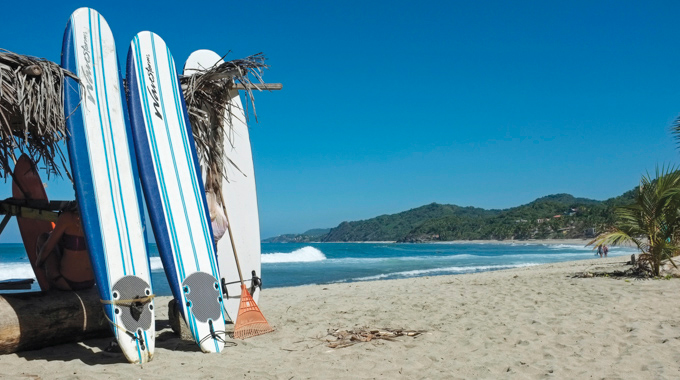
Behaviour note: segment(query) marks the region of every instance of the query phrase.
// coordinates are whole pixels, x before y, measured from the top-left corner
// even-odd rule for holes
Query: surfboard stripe
[[[116,188],[116,192],[118,196],[118,203],[115,199],[115,194],[112,187],[112,193],[111,193],[113,208],[119,239],[119,246],[121,249],[121,256],[123,264],[124,276],[129,270],[134,276],[135,272],[134,260],[131,254],[132,250],[130,238],[128,233],[129,229],[125,208],[125,198],[122,192],[121,178],[118,165],[119,163],[116,157],[125,153],[116,148],[116,143],[114,137],[113,123],[109,111],[109,97],[108,92],[111,90],[106,86],[104,86],[105,110],[107,121],[108,131],[104,131],[104,125],[102,124],[103,141],[111,144],[111,149],[107,149],[107,160],[117,163],[109,172],[113,171],[113,175],[116,180],[112,185]],[[103,51],[101,31],[101,15],[98,14],[97,24],[99,37],[99,50],[100,56],[103,56]],[[106,84],[106,73],[102,66],[101,72],[104,84]],[[124,223],[124,229],[121,229],[119,212],[122,213],[122,223]],[[127,240],[127,247],[123,241],[123,240]],[[108,132],[108,137],[105,133]]]
[[[139,184],[133,165],[134,158],[129,149],[132,145],[128,136],[130,129],[126,119],[126,110],[121,100],[122,79],[118,70],[113,39],[107,23],[99,13],[89,8],[80,8],[72,14],[65,34],[62,64],[80,77],[81,83],[67,82],[81,91],[65,90],[67,114],[78,115],[67,120],[70,137],[68,144],[70,159],[74,174],[76,193],[81,206],[81,214],[101,298],[105,300],[111,300],[114,286],[118,289],[131,281],[137,281],[132,294],[143,295],[152,292],[146,237],[144,233]],[[130,312],[122,306],[103,305],[113,331],[126,357],[132,362],[146,362],[153,355],[155,331],[153,309],[148,309],[141,330],[132,322],[121,319]],[[149,339],[145,339],[145,347],[141,347],[141,340],[129,339],[133,336],[141,338],[146,333]],[[127,326],[131,335],[126,334],[119,326]]]
[[[159,181],[162,195],[162,205],[165,213],[168,214],[167,222],[170,228],[171,243],[176,248],[179,244],[174,219],[170,210],[168,210],[169,199],[166,186],[164,181]],[[158,151],[158,146],[154,143],[156,140],[155,131],[153,127],[147,129],[151,143],[150,145],[154,154],[154,161],[159,178],[164,178],[164,171],[160,159],[160,155]],[[136,44],[137,44],[138,66],[142,80],[143,88],[147,88],[146,77],[143,72],[143,67],[144,63],[140,53],[139,39],[135,36]],[[142,91],[145,103],[146,115],[147,122],[149,126],[153,126],[148,98],[146,92]],[[173,252],[176,252],[176,258],[175,262],[179,264],[180,273],[179,274],[182,279],[185,277],[185,273],[183,264],[181,260],[179,249],[173,248]]]
[[[192,167],[197,167],[196,163],[191,154],[191,149],[188,140],[188,134],[189,130],[186,124],[186,115],[182,106],[181,101],[183,98],[179,90],[177,79],[177,73],[174,61],[169,50],[166,45],[166,53],[168,57],[168,62],[170,73],[172,87],[177,115],[180,115],[179,119],[180,125],[180,134],[185,151],[185,156],[186,160],[189,164],[189,171],[194,195],[195,199],[202,199],[195,171],[191,170]],[[201,203],[197,209],[201,223],[204,242],[208,246],[207,242],[211,239],[207,239],[206,230],[206,216],[205,209]],[[210,263],[213,268],[212,257]],[[216,277],[216,272],[212,274]]]
[[[145,111],[145,118],[148,126],[147,131],[157,175],[157,181],[161,191],[162,201],[162,205],[165,214],[169,216],[166,221],[170,229],[171,248],[175,255],[175,262],[179,271],[180,284],[186,277],[186,275],[183,263],[181,259],[181,253],[178,248],[179,244],[177,235],[177,231],[172,213],[168,206],[170,203],[166,183],[159,178],[164,178],[164,173],[159,154],[155,132],[151,118],[151,114],[148,97],[145,91],[139,91],[142,95]],[[136,64],[138,72],[138,78],[141,78],[142,88],[146,89],[148,85],[146,83],[146,77],[143,71],[143,60],[141,56],[141,51],[139,37],[135,36],[133,40],[135,48]]]
[[[203,190],[198,182],[196,172],[200,173],[196,158],[193,156],[188,139],[189,130],[186,123],[186,116],[181,103],[182,98],[177,81],[177,73],[175,65],[169,50],[166,45],[166,52],[168,56],[168,62],[171,75],[171,80],[177,114],[182,116],[179,118],[181,129],[182,142],[185,150],[185,157],[190,166],[197,167],[196,171],[189,170],[192,182],[192,186],[195,199],[202,199]],[[211,234],[213,234],[208,230],[207,223],[208,218],[206,212],[205,205],[201,203],[197,209],[200,217],[204,243],[210,252],[213,245]],[[219,276],[214,260],[214,254],[212,251],[209,257],[212,275],[217,279]]]
[[[187,231],[191,245],[195,264],[198,271],[200,271],[200,265],[193,236],[190,219],[187,213],[187,204],[185,195],[183,190],[182,183],[179,172],[178,171],[177,160],[174,149],[171,149],[170,155],[172,159],[174,170],[175,178],[179,185],[179,191],[184,217],[186,222],[189,227]],[[167,121],[167,113],[165,107],[165,102],[161,101],[161,106],[166,132],[172,146],[172,133],[169,128]],[[152,33],[151,37],[151,41],[153,52],[153,57],[156,73],[159,73],[158,64],[154,39]],[[161,99],[163,99],[162,81],[158,81],[158,91]]]
[[[94,84],[99,116],[101,137],[100,141],[104,151],[104,155],[109,162],[115,162],[110,151],[114,148],[106,145],[112,143],[111,139],[106,139],[106,133],[104,120],[105,118],[110,120],[108,110],[108,103],[106,108],[102,109],[103,104],[100,99],[100,86],[98,78],[99,72],[103,77],[104,84],[103,91],[104,96],[106,96],[106,90],[105,71],[103,65],[103,60],[100,60],[102,66],[93,65],[94,69]],[[113,213],[116,226],[116,234],[118,238],[118,246],[122,263],[123,275],[127,275],[128,267],[127,269],[125,253],[121,241],[121,231],[117,214],[116,203],[114,197],[114,182],[111,177],[115,176],[110,165],[107,165],[106,168],[108,180],[109,194],[112,207],[111,209]],[[90,48],[94,56],[94,39],[92,21],[92,11],[89,12],[90,30]],[[108,234],[102,231],[102,235],[105,241]],[[94,158],[91,154],[91,166]],[[100,222],[102,216],[99,212]],[[99,52],[101,57],[101,49]]]
[[[99,93],[97,89],[97,64],[92,65],[93,71],[93,78],[95,91],[95,95],[97,99],[97,106],[98,116],[100,121],[100,125],[103,123],[102,120],[100,104],[99,99]],[[89,34],[90,46],[90,50],[93,54],[92,29],[92,12],[88,11]],[[90,132],[87,128],[83,128],[86,135],[86,141],[93,141],[90,137]],[[98,189],[98,185],[97,181],[92,181],[95,189],[95,194],[99,193]],[[90,165],[92,168],[93,164],[92,159],[93,155],[91,153],[88,154],[90,161]],[[107,287],[110,288],[111,286],[110,278],[110,274],[107,278]],[[107,262],[107,269],[110,268],[108,261],[109,256],[106,256]],[[85,126],[85,114],[83,114],[83,123]],[[106,241],[105,236],[101,231],[102,234],[104,242]],[[117,330],[114,325],[114,333],[117,333]],[[96,204],[95,208],[99,209],[99,204]],[[100,220],[99,226],[102,227],[101,218]],[[100,212],[97,212],[97,215],[100,215]],[[88,144],[88,148],[90,148],[90,144]],[[91,58],[94,60],[94,57]],[[112,317],[116,317],[112,315]]]
[[[64,42],[65,54],[62,55],[62,66],[70,69],[80,77],[81,73],[81,65],[77,51],[76,21],[74,13],[70,18],[66,30]],[[83,166],[90,165],[90,161],[79,160],[80,156],[90,157],[90,149],[84,137],[86,133],[83,123],[68,124],[71,137],[68,145],[71,162],[78,161]],[[68,86],[65,92],[65,104],[73,110],[72,120],[85,120],[83,108],[78,106],[81,102],[81,84],[72,78],[64,78]],[[94,182],[90,166],[79,171],[73,170],[75,186],[77,193],[85,193],[84,187]],[[93,265],[98,272],[106,273],[106,277],[110,278],[108,261],[107,257],[102,257],[103,263],[93,260]],[[86,232],[93,228],[99,231],[99,220],[85,220],[83,226]],[[88,246],[91,252],[103,252],[102,242],[98,241]],[[81,212],[86,216],[92,212],[92,206],[84,203],[81,207]],[[99,288],[103,298],[110,298],[109,287],[103,286]],[[112,305],[104,305],[105,312],[112,318]],[[78,104],[73,105],[74,101]]]
[[[179,190],[179,196],[181,200],[183,214],[188,227],[187,230],[195,264],[196,270],[200,272],[200,264],[193,235],[191,221],[188,214],[187,207],[187,200],[184,193],[177,163],[176,150],[171,148],[170,151],[169,153],[172,159],[175,177]],[[160,102],[166,134],[169,141],[170,147],[173,145],[173,135],[168,123],[168,113],[165,107],[165,103],[163,95],[163,81],[157,80],[157,87],[159,94]],[[154,67],[158,78],[160,75],[158,64],[158,58],[156,54],[156,48],[153,33],[150,37],[152,49]],[[197,323],[193,311],[186,316],[194,326],[195,330],[194,337],[200,337],[197,326]],[[180,260],[183,264],[183,259],[180,255]],[[186,277],[181,278],[182,283]],[[179,112],[176,116],[182,115]],[[172,210],[169,211],[172,215]],[[174,220],[174,217],[170,217]],[[172,77],[172,72],[170,76]]]
[[[219,282],[216,275],[218,271],[207,216],[207,205],[205,201],[202,184],[196,172],[198,165],[174,61],[169,49],[161,38],[149,32],[141,32],[133,39],[128,56],[128,76],[131,80],[130,111],[135,141],[135,148],[140,158],[140,168],[147,202],[153,206],[152,223],[159,242],[159,251],[166,267],[166,273],[176,299],[181,302],[182,312],[193,335],[204,352],[220,352],[223,343],[211,337],[209,322],[204,318],[218,319],[215,330],[224,334],[224,316],[219,300]],[[185,292],[183,286],[189,286]],[[213,289],[213,282],[218,285]]]

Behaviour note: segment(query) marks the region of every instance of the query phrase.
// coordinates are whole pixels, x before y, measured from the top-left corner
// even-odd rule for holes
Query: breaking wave
[[[310,246],[306,246],[289,253],[283,253],[279,252],[275,253],[265,253],[261,255],[261,263],[281,263],[304,262],[314,262],[326,260],[326,256],[318,249]]]

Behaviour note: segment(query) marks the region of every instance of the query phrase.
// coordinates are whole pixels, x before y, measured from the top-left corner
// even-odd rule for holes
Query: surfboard
[[[232,231],[235,246],[245,283],[257,304],[259,298],[261,275],[261,253],[259,221],[254,170],[249,132],[244,111],[238,90],[232,89],[228,95],[231,106],[224,111],[225,140],[223,144],[224,148],[224,162],[227,167],[227,178],[222,180],[222,194]],[[241,292],[240,282],[231,242],[227,232],[217,243],[217,255],[223,289],[226,310],[231,319],[235,322],[238,314]],[[222,58],[215,52],[208,50],[197,50],[190,55],[184,66],[184,75],[189,75],[208,69],[223,62]]]
[[[225,326],[220,278],[212,239],[212,233],[198,159],[175,63],[170,51],[162,39],[152,32],[141,32],[133,38],[128,53],[126,75],[129,87],[129,110],[141,178],[148,210],[159,252],[171,290],[190,329],[194,338],[203,352],[220,352],[224,346]]]
[[[48,198],[42,181],[37,171],[33,162],[26,154],[20,156],[15,165],[12,186],[12,194],[14,199],[28,199],[48,203]],[[51,289],[44,270],[36,265],[37,255],[37,249],[36,245],[38,237],[44,233],[48,233],[52,231],[54,227],[53,223],[48,221],[42,220],[17,217],[17,222],[25,249],[30,262],[41,290],[45,291]]]
[[[78,76],[80,83],[70,78],[65,80],[65,106],[68,135],[67,145],[81,217],[98,289],[106,315],[124,355],[131,363],[143,363],[152,359],[155,343],[155,316],[146,237],[143,218],[141,188],[126,106],[121,97],[122,81],[119,70],[114,40],[110,28],[102,16],[93,9],[80,8],[72,14],[65,31],[62,50],[62,66]]]

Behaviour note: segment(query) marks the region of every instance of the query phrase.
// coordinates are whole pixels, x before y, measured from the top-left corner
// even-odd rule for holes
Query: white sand
[[[259,307],[278,331],[236,343],[220,354],[201,354],[194,343],[180,340],[168,327],[166,312],[167,298],[157,299],[158,329],[156,357],[143,367],[125,363],[122,355],[102,352],[111,339],[99,339],[15,354],[0,356],[0,378],[180,378],[289,379],[322,378],[335,379],[376,378],[495,379],[499,378],[610,379],[680,379],[680,315],[677,300],[680,289],[680,279],[638,281],[599,277],[591,278],[572,278],[576,273],[625,269],[625,257],[563,263],[476,274],[290,288],[264,289]],[[394,341],[378,340],[335,349],[327,347],[328,329],[350,329],[355,327],[394,328],[427,331],[418,337],[399,337]]]

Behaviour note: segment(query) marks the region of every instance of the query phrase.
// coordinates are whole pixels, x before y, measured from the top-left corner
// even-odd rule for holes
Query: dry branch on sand
[[[26,153],[38,164],[43,162],[49,174],[62,175],[62,169],[70,177],[60,143],[66,136],[65,119],[63,101],[63,90],[64,76],[76,77],[71,73],[65,70],[55,63],[44,59],[20,55],[0,48],[0,175],[6,178],[12,169],[9,165],[9,160],[16,162],[17,156]]]
[[[337,329],[332,329],[328,330],[328,335],[325,339],[329,348],[343,348],[362,342],[369,342],[373,340],[383,340],[394,341],[394,338],[403,336],[416,337],[425,332],[421,330],[409,330],[384,328],[380,329],[360,328],[356,328],[351,330]]]

